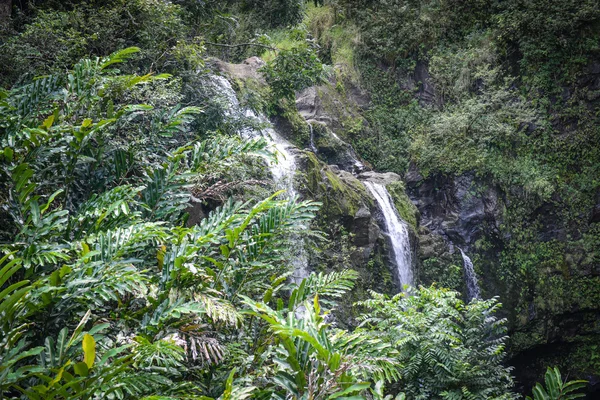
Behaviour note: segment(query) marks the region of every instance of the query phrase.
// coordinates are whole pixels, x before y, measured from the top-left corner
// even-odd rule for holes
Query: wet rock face
[[[329,117],[324,119],[324,111],[319,97],[317,91],[317,87],[313,86],[305,89],[296,95],[296,107],[300,115],[306,120],[312,120],[325,123],[332,119]]]
[[[304,185],[307,189],[306,196],[322,203],[319,219],[331,223],[339,222],[350,232],[354,234],[354,245],[369,250],[364,254],[368,256],[379,236],[376,223],[371,213],[373,201],[360,181],[352,174],[334,165],[328,165],[320,161],[312,152],[303,152],[299,158],[301,170],[306,171]]]
[[[429,66],[426,61],[418,60],[413,71],[398,72],[397,77],[397,81],[401,83],[402,88],[407,91],[412,92],[416,94],[416,98],[422,106],[441,106],[443,103],[442,98],[437,92],[432,80],[429,70]]]
[[[424,105],[429,105],[441,103],[442,101],[438,100],[435,88],[431,81],[431,77],[429,73],[429,69],[427,63],[422,61],[418,61],[415,67],[414,75],[414,79],[415,83],[419,84],[419,90],[418,94],[420,103]]]
[[[373,246],[377,239],[380,233],[378,226],[373,223],[373,216],[370,210],[366,206],[362,206],[355,215],[353,222],[354,244],[358,247],[365,247],[365,248]]]
[[[500,225],[502,216],[502,201],[498,190],[493,187],[486,187],[472,176],[467,175],[451,178],[439,176],[423,179],[419,173],[413,169],[407,175],[407,187],[409,195],[419,210],[421,217],[421,225],[433,232],[446,238],[453,243],[462,247],[466,250],[489,229],[494,230]]]
[[[364,169],[364,165],[360,162],[352,146],[342,140],[332,131],[328,128],[326,124],[313,120],[306,121],[312,128],[312,140],[317,157],[329,165],[335,165],[344,171],[357,172]]]
[[[370,99],[368,95],[359,88],[348,83],[344,83],[349,85],[344,96],[338,93],[332,88],[336,86],[332,82],[331,86],[326,85],[309,87],[297,93],[296,98],[296,107],[300,115],[306,120],[313,120],[325,124],[337,133],[343,131],[342,121],[346,118],[360,117],[360,111],[369,107],[370,103]]]
[[[221,60],[212,60],[217,69],[235,79],[242,79],[240,80],[252,79],[260,82],[266,84],[262,75],[258,70],[266,64],[263,60],[258,57],[250,57],[242,62],[241,64],[234,64],[225,62]]]
[[[388,172],[382,173],[371,171],[367,171],[358,175],[359,179],[376,183],[386,186],[394,182],[400,181],[401,177],[397,174],[392,172]]]

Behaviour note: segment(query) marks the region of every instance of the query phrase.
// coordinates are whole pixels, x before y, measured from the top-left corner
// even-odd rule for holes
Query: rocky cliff
[[[350,144],[353,134],[347,122],[367,124],[360,116],[369,106],[369,97],[355,86],[341,94],[328,85],[309,88],[297,94],[296,105],[271,120],[279,133],[296,146],[295,155],[298,171],[295,177],[301,196],[322,202],[317,227],[328,234],[329,241],[320,247],[309,249],[309,268],[320,272],[351,267],[360,273],[358,287],[339,313],[337,321],[342,325],[354,325],[351,303],[362,298],[368,289],[390,293],[401,290],[380,207],[361,181],[379,182],[387,188],[402,219],[409,225],[415,284],[434,284],[459,290],[466,295],[465,276],[460,248],[472,259],[484,299],[499,295],[511,327],[511,352],[519,381],[525,386],[536,379],[544,366],[561,362],[569,370],[594,381],[591,364],[599,363],[577,349],[598,349],[600,334],[600,306],[593,287],[600,284],[597,264],[587,259],[569,229],[540,216],[551,215],[553,206],[550,202],[538,205],[529,222],[540,225],[535,240],[543,244],[567,243],[559,268],[538,257],[540,276],[535,287],[525,287],[508,279],[500,261],[512,256],[515,238],[510,230],[507,209],[517,201],[514,193],[508,193],[491,179],[471,173],[456,175],[435,174],[424,177],[413,163],[403,177],[393,173],[377,172],[359,156]],[[253,58],[241,65],[218,63],[222,73],[245,86],[264,85],[257,70],[262,62]],[[435,89],[429,81],[426,65],[417,65],[415,75],[407,84],[421,76],[426,81],[416,93],[420,102],[435,102]],[[600,201],[597,201],[589,218],[591,222],[600,220]]]

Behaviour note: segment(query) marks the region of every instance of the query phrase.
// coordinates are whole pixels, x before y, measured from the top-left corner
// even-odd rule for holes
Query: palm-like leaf
[[[560,371],[557,367],[552,368],[548,368],[545,374],[545,387],[537,382],[533,389],[533,400],[567,400],[586,397],[586,394],[579,392],[586,387],[588,381],[582,380],[578,380],[563,382]],[[527,396],[527,400],[531,400],[531,398]]]

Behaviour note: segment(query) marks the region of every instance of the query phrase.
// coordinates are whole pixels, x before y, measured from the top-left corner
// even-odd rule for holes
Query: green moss
[[[307,166],[306,173],[307,187],[310,191],[313,198],[317,198],[322,193],[326,190],[325,185],[321,178],[321,164],[314,154],[311,152],[305,152],[307,159]]]
[[[555,275],[540,279],[536,289],[537,296],[535,297],[534,304],[538,311],[554,315],[558,315],[568,310],[587,310],[596,309],[600,303],[600,277],[575,277],[567,279],[562,275]]]
[[[398,211],[402,219],[408,223],[415,231],[417,230],[418,212],[417,208],[411,201],[405,191],[404,182],[399,181],[388,184],[386,187],[391,196]]]
[[[235,78],[233,82],[233,85],[238,95],[241,105],[263,113],[267,111],[269,106],[270,91],[266,84],[256,79],[250,78],[245,79]]]
[[[370,200],[364,187],[357,179],[349,175],[347,179],[343,179],[338,176],[326,165],[319,161],[312,152],[306,152],[307,160],[307,169],[306,173],[307,187],[311,192],[311,197],[323,203],[321,212],[325,220],[330,221],[346,216],[353,217],[364,204],[370,205]]]
[[[286,99],[280,99],[277,104],[275,113],[286,121],[286,138],[298,147],[302,148],[307,146],[310,141],[310,130],[307,123],[298,112],[293,101]]]

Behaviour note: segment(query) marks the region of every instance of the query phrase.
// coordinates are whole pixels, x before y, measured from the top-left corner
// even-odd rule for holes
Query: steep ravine
[[[434,174],[424,177],[414,163],[402,178],[404,185],[398,193],[396,205],[399,211],[416,216],[414,225],[417,283],[427,285],[434,284],[459,290],[466,298],[478,296],[475,289],[469,297],[469,287],[477,281],[481,298],[498,296],[503,305],[502,314],[508,319],[510,331],[509,353],[520,392],[528,392],[532,384],[540,378],[548,365],[557,365],[572,376],[589,380],[592,384],[589,391],[599,387],[595,357],[600,344],[599,308],[600,300],[597,295],[600,275],[598,268],[582,247],[582,234],[574,223],[565,226],[555,217],[559,212],[560,203],[541,204],[522,223],[537,230],[535,240],[539,249],[550,249],[548,254],[526,254],[523,260],[514,251],[516,238],[507,227],[515,222],[507,210],[519,202],[522,189],[515,187],[507,194],[489,177],[476,175],[468,172],[457,176]],[[341,95],[327,86],[307,89],[298,95],[297,105],[301,115],[324,123],[339,136],[345,137],[342,121],[350,119],[359,120],[362,112],[368,108],[368,98],[356,90]],[[535,286],[523,286],[518,270],[524,266],[534,269],[539,275]],[[581,215],[592,224],[597,221],[598,196],[591,216]],[[466,263],[459,250],[462,249],[472,264]],[[435,89],[430,82],[426,85],[430,91]],[[562,254],[556,254],[556,246],[562,249]],[[562,258],[558,263],[555,256]]]
[[[565,293],[560,305],[550,305],[553,300],[531,293],[529,307],[523,310],[514,286],[503,280],[497,270],[498,260],[511,238],[505,237],[502,229],[507,201],[506,194],[490,181],[467,173],[459,176],[422,176],[414,164],[403,178],[393,173],[374,173],[345,140],[341,118],[369,106],[368,101],[361,93],[350,93],[334,112],[327,105],[328,87],[308,88],[298,95],[296,105],[304,125],[304,129],[292,129],[294,122],[279,118],[274,120],[275,134],[287,143],[283,146],[292,156],[295,169],[286,171],[300,197],[321,201],[323,205],[318,218],[318,227],[329,234],[330,244],[318,252],[307,249],[307,270],[332,270],[351,267],[360,273],[357,288],[339,311],[338,324],[353,325],[350,303],[363,297],[367,289],[395,294],[406,281],[427,285],[434,283],[461,291],[466,298],[499,296],[511,328],[510,352],[518,383],[523,391],[539,378],[541,371],[548,365],[554,365],[569,357],[578,362],[573,352],[577,343],[596,343],[600,335],[598,308],[577,298],[577,293]],[[380,183],[390,194],[408,237],[410,261],[412,278],[398,273],[398,255],[390,241],[389,229],[379,203],[363,181]],[[221,71],[234,80],[257,79],[256,63],[248,62],[241,65],[221,64]],[[549,224],[547,231],[540,233],[552,239],[561,234]],[[564,279],[560,284],[563,290],[569,287],[570,281]],[[596,383],[594,375],[580,376]],[[536,292],[544,288],[534,288]]]

